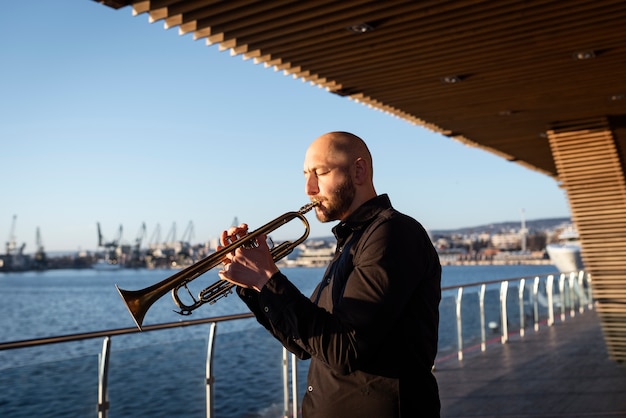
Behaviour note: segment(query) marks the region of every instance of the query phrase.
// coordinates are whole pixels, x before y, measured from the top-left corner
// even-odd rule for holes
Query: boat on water
[[[99,259],[94,263],[92,264],[92,268],[96,270],[103,271],[118,270],[121,268],[121,264],[116,261],[118,260],[104,259]]]
[[[578,233],[574,225],[568,224],[561,232],[558,236],[558,242],[551,243],[546,246],[546,251],[551,261],[561,273],[568,273],[584,269],[581,253],[581,247]]]
[[[292,260],[287,260],[288,264],[287,265],[291,267],[323,267],[328,265],[332,260],[336,250],[336,243],[332,243],[332,244],[321,241],[314,241],[302,244],[298,247],[299,251],[296,258]]]

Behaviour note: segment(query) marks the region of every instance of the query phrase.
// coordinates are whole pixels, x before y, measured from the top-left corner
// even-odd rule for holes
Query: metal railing
[[[213,367],[215,340],[218,323],[254,317],[249,313],[239,314],[145,326],[141,332],[136,328],[125,328],[10,342],[0,343],[0,350],[8,350],[99,338],[103,338],[102,350],[98,359],[98,394],[96,410],[99,418],[107,418],[109,409],[108,390],[108,376],[112,337],[140,333],[146,333],[168,329],[210,324],[205,363],[205,383],[206,417],[214,418],[214,383],[215,379]],[[499,330],[499,340],[503,344],[509,341],[509,323],[512,316],[507,306],[510,296],[509,289],[518,283],[517,301],[519,305],[519,336],[524,337],[526,326],[527,278],[521,278],[481,282],[441,288],[444,294],[456,291],[455,304],[456,339],[456,353],[459,361],[463,359],[464,348],[463,301],[464,294],[473,294],[468,289],[477,289],[479,317],[480,321],[480,349],[485,352],[487,345],[486,329]],[[547,326],[553,326],[557,312],[561,321],[576,315],[576,311],[582,313],[586,309],[593,309],[591,279],[587,273],[582,271],[566,274],[560,274],[556,281],[558,293],[554,293],[555,275],[535,276],[528,288],[528,302],[532,309],[532,323],[534,331],[538,331],[543,320]],[[296,356],[291,353],[291,368],[287,350],[283,348],[282,368],[283,390],[283,417],[298,417],[298,362]],[[488,289],[499,292],[499,324],[486,323],[485,302]],[[542,319],[539,310],[540,303],[547,311],[546,319]],[[291,371],[291,383],[288,377]]]
[[[141,331],[137,328],[125,328],[42,338],[0,343],[0,350],[6,350],[40,346],[44,345],[79,341],[98,338],[103,338],[102,350],[98,358],[98,403],[96,407],[99,418],[107,418],[109,409],[108,392],[108,381],[109,363],[111,348],[111,337],[141,333],[146,333],[168,329],[195,326],[205,324],[210,325],[205,366],[206,416],[210,418],[214,417],[213,401],[214,397],[213,388],[214,379],[213,370],[214,346],[217,324],[221,322],[231,321],[254,317],[251,313],[238,314],[152,325],[143,326]],[[283,385],[288,388],[288,371],[286,371]],[[285,406],[290,403],[285,397]],[[283,367],[288,367],[285,363]]]
[[[500,340],[503,345],[509,340],[509,315],[507,307],[510,283],[518,282],[519,333],[522,338],[525,334],[526,324],[525,306],[526,278],[515,279],[489,281],[459,286],[443,287],[442,292],[456,290],[455,306],[457,338],[457,356],[459,360],[463,360],[464,344],[463,335],[462,306],[463,296],[465,289],[477,287],[480,327],[480,350],[485,352],[487,343],[486,334],[486,329],[500,330]],[[593,309],[591,278],[584,270],[576,272],[561,273],[557,279],[558,295],[554,295],[554,275],[545,275],[545,295],[539,292],[542,276],[536,276],[532,282],[532,288],[529,289],[532,308],[533,329],[538,332],[541,319],[539,312],[539,307],[541,296],[545,297],[544,303],[547,310],[546,324],[551,327],[555,322],[555,305],[559,308],[560,320],[565,321],[568,309],[570,317],[575,317],[577,306],[579,312],[583,313],[585,309]],[[500,324],[485,324],[485,300],[486,288],[491,285],[499,285],[499,296]]]

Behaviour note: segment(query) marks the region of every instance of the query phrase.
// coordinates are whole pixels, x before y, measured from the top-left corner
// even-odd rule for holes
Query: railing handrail
[[[137,327],[114,329],[73,334],[23,340],[0,343],[0,351],[4,350],[22,348],[58,343],[76,341],[95,338],[108,337],[116,335],[121,335],[175,328],[179,328],[203,324],[230,321],[248,318],[252,318],[254,314],[248,313],[235,314],[191,320],[173,322],[143,326],[141,331]]]
[[[442,291],[459,289],[461,287],[465,288],[484,285],[499,284],[503,282],[508,282],[519,281],[523,279],[527,279],[531,276],[522,276],[518,277],[492,280],[485,281],[473,282],[457,285],[445,286],[441,288]],[[556,276],[564,273],[555,272],[530,275],[533,277],[539,276],[540,277],[547,277],[550,275]]]
[[[88,339],[119,335],[124,335],[136,333],[192,326],[211,323],[223,322],[254,317],[252,313],[240,313],[235,314],[181,321],[142,326],[142,331],[135,327],[114,329],[64,335],[6,342],[0,342],[0,351],[12,349],[23,348],[57,343],[77,341]],[[505,281],[519,281],[525,277],[519,277],[517,278],[500,279],[447,286],[442,287],[440,291],[452,290],[476,286],[495,284],[499,284]],[[548,273],[540,275],[546,277],[550,274],[556,275],[560,273]]]

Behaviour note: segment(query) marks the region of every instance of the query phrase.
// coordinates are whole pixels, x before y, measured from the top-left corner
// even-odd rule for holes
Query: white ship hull
[[[322,245],[314,243],[312,246],[302,244],[300,247],[300,251],[295,260],[290,260],[290,265],[300,267],[323,267],[328,265],[332,260],[334,256],[336,248],[336,244],[326,245]]]
[[[566,244],[550,244],[546,246],[546,250],[550,259],[560,272],[567,273],[583,269],[583,264],[581,254],[581,249],[580,245],[572,243]]]
[[[106,271],[115,270],[119,270],[122,266],[118,263],[113,263],[106,260],[98,260],[96,263],[92,264],[92,268],[96,270]]]

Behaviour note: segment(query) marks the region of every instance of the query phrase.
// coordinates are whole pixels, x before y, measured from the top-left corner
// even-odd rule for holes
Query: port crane
[[[141,246],[145,237],[146,233],[146,225],[144,221],[140,228],[134,244],[131,250],[129,265],[131,267],[143,267],[145,263],[144,257],[142,255],[141,250]]]
[[[18,247],[15,234],[17,215],[13,215],[11,227],[8,239],[6,243],[6,254],[4,259],[0,260],[0,267],[9,270],[22,270],[26,268],[26,257],[23,255],[26,244],[24,243],[19,247]]]
[[[157,224],[150,239],[148,243],[148,246],[149,250],[159,250],[160,252],[161,244],[161,231],[160,224],[157,223]]]
[[[195,238],[194,227],[193,221],[190,221],[185,230],[179,242],[180,246],[177,253],[178,264],[183,264],[193,262],[195,253],[192,242]]]
[[[98,247],[105,249],[104,259],[107,264],[114,265],[121,263],[119,259],[122,252],[121,248],[121,244],[123,229],[122,225],[119,226],[118,232],[115,238],[111,241],[107,242],[103,236],[101,232],[101,227],[99,222],[97,222],[98,236]]]
[[[134,246],[136,251],[140,251],[139,250],[144,239],[146,234],[146,225],[144,221],[141,226],[137,236],[135,240],[135,246]]]
[[[173,222],[173,223],[170,229],[167,234],[163,243],[166,248],[169,248],[174,246],[176,242],[176,222]]]
[[[192,242],[195,238],[194,227],[193,221],[190,221],[183,234],[181,238],[181,242],[184,246],[186,242],[189,246]]]
[[[34,256],[34,267],[39,270],[41,269],[45,269],[47,265],[47,257],[44,249],[43,242],[41,236],[40,228],[38,226],[36,229],[36,245],[37,249]]]
[[[122,237],[123,230],[123,226],[120,224],[117,235],[113,241],[106,242],[106,241],[101,232],[101,227],[99,222],[97,222],[98,238],[98,247],[107,248],[117,248],[120,244]]]
[[[8,256],[17,255],[18,253],[17,248],[17,244],[15,234],[17,215],[13,215],[11,227],[8,239],[6,243],[6,255]],[[25,244],[23,244],[19,253],[23,251]]]

